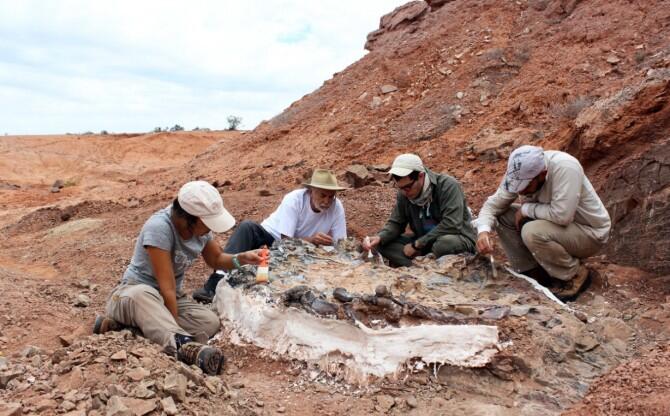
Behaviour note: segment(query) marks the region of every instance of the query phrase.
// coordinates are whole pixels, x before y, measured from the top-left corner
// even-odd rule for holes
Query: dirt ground
[[[1,190],[3,205],[0,227],[3,233],[0,289],[4,295],[0,307],[0,350],[9,362],[31,361],[29,346],[35,347],[49,361],[68,345],[97,345],[90,337],[92,321],[128,263],[139,228],[152,212],[170,203],[180,185],[165,167],[165,160],[175,154],[185,162],[214,143],[221,145],[241,139],[242,134],[220,133],[201,137],[183,133],[161,137],[139,136],[117,140],[107,137],[76,138],[65,136],[27,139],[9,138],[3,166],[22,160],[35,173],[29,177],[2,172],[2,180],[19,186]],[[489,373],[473,372],[439,375],[429,370],[408,375],[401,380],[383,379],[361,387],[325,378],[302,363],[270,355],[254,346],[233,344],[224,335],[217,343],[227,351],[228,365],[223,378],[227,394],[196,399],[180,408],[189,414],[335,414],[404,413],[419,414],[515,414],[513,402],[482,407],[488,394],[500,401],[500,381]],[[601,280],[576,303],[591,316],[618,318],[634,329],[635,336],[627,340],[621,356],[631,359],[591,386],[592,390],[572,414],[662,414],[666,410],[670,364],[666,346],[670,336],[667,279],[651,275],[635,268],[617,266],[604,259],[595,259],[591,266],[600,271]],[[395,194],[389,184],[348,190],[341,195],[348,215],[350,233],[358,238],[379,228],[388,214]],[[223,185],[222,192],[227,207],[238,217],[259,220],[272,211],[283,195],[278,189],[292,189],[297,184],[276,184],[268,196],[261,196],[258,189],[229,190],[238,179],[233,177],[230,185]],[[18,388],[0,391],[0,399],[8,403],[22,402],[26,408],[43,415],[66,411],[63,405],[28,407],[38,399],[34,390]],[[200,285],[209,273],[201,261],[187,275],[188,291]],[[86,386],[108,385],[109,375],[84,365]],[[126,156],[134,149],[149,145],[153,155],[142,159],[143,169],[136,166],[137,157]],[[108,357],[116,352],[107,346],[89,347],[90,360]],[[52,181],[63,178],[80,178],[56,193],[50,191]],[[492,385],[466,395],[460,384],[478,381],[476,385]],[[107,157],[90,158],[85,154],[104,145]],[[87,159],[85,173],[78,163],[61,163],[59,157],[75,160]],[[531,351],[536,348],[519,334],[519,348]],[[514,380],[518,389],[538,380]],[[129,340],[122,347],[132,350],[140,340]],[[45,165],[34,164],[35,158],[24,156],[38,154]],[[133,369],[130,362],[119,371],[121,375]],[[86,295],[91,303],[81,304],[78,296]],[[75,140],[87,145],[72,145]],[[222,245],[226,235],[218,237]]]
[[[670,43],[670,3],[666,0],[643,1],[491,0],[412,1],[381,19],[380,29],[369,36],[366,48],[371,52],[251,132],[197,132],[80,136],[0,137],[0,316],[0,416],[19,414],[125,414],[122,406],[109,411],[113,396],[146,400],[131,406],[153,405],[152,391],[175,391],[179,414],[447,414],[480,415],[552,414],[591,415],[668,415],[670,360],[667,347],[670,334],[670,203]],[[129,334],[89,337],[93,320],[128,264],[139,229],[151,213],[169,204],[184,181],[206,179],[221,191],[226,207],[239,219],[261,220],[316,167],[330,167],[343,179],[352,165],[361,164],[367,173],[363,185],[340,193],[347,213],[349,235],[359,238],[377,231],[388,217],[395,195],[380,172],[398,153],[415,152],[434,170],[459,178],[474,213],[498,185],[510,150],[523,142],[566,151],[577,156],[613,218],[613,234],[604,253],[587,261],[599,277],[573,306],[595,319],[582,325],[587,334],[568,333],[579,324],[546,314],[504,325],[505,335],[514,341],[516,357],[485,369],[429,368],[394,379],[372,380],[368,386],[346,385],[300,363],[270,354],[251,345],[232,344],[225,334],[216,342],[227,351],[228,366],[220,381],[209,380],[167,359],[156,348]],[[210,272],[198,261],[185,277],[188,291],[198,287]],[[144,414],[177,414],[164,402]],[[179,374],[189,380],[179,389]],[[520,402],[538,404],[520,409]],[[217,236],[223,245],[228,235]]]

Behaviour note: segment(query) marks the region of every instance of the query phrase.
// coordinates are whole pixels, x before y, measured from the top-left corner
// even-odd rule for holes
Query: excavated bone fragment
[[[301,305],[306,310],[314,314],[322,316],[332,316],[337,315],[339,309],[337,305],[328,302],[318,297],[305,285],[301,285],[290,289],[283,294],[284,304],[288,306],[296,304]]]
[[[375,292],[376,296],[381,297],[387,297],[391,296],[391,295],[387,287],[383,285],[380,285],[375,288]]]
[[[338,362],[342,364],[345,379],[352,382],[366,382],[368,375],[381,376],[397,373],[410,359],[419,359],[427,363],[436,363],[472,367],[482,367],[499,351],[498,332],[497,326],[479,325],[421,325],[393,328],[370,329],[360,324],[353,325],[347,321],[321,318],[307,313],[303,310],[268,304],[265,299],[246,295],[242,290],[219,284],[215,300],[217,309],[225,325],[243,340],[252,342],[260,347],[284,356],[317,364],[328,362]]]
[[[341,302],[346,303],[352,302],[354,298],[353,297],[346,289],[339,287],[333,290],[333,297],[337,300]]]
[[[369,375],[381,376],[399,372],[409,362],[418,362],[477,367],[485,365],[500,349],[497,326],[478,325],[481,319],[477,316],[468,317],[454,311],[451,305],[473,301],[466,293],[475,286],[447,278],[438,285],[426,285],[428,280],[444,276],[444,272],[431,269],[438,264],[431,260],[419,267],[400,272],[384,266],[359,261],[357,247],[348,240],[334,249],[325,251],[308,243],[283,239],[273,245],[270,262],[270,283],[261,285],[255,284],[255,270],[251,265],[233,271],[218,285],[215,305],[226,328],[231,331],[232,339],[251,343],[280,355],[328,367],[340,368],[347,379],[364,381]],[[460,259],[457,267],[473,269]]]

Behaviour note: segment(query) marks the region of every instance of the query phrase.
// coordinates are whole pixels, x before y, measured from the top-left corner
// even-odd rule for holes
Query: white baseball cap
[[[178,196],[179,205],[188,213],[201,219],[204,224],[211,230],[215,232],[220,233],[227,231],[235,225],[235,218],[224,208],[222,198],[217,189],[205,181],[192,181],[183,185],[179,191]]]
[[[396,157],[389,172],[389,174],[401,177],[404,177],[410,174],[414,171],[425,172],[425,168],[424,167],[421,159],[417,155],[413,154],[402,154]]]
[[[503,184],[504,188],[509,192],[514,193],[518,193],[526,188],[530,182],[546,168],[543,148],[529,145],[523,145],[512,152],[508,160],[508,165]]]

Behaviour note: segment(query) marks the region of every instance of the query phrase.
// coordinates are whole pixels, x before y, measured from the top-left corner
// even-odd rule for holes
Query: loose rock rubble
[[[70,346],[53,351],[43,351],[32,347],[15,356],[0,360],[0,415],[40,414],[45,415],[65,414],[69,416],[82,415],[104,415],[109,416],[159,414],[175,415],[180,414],[218,414],[229,406],[234,410],[230,400],[230,388],[221,378],[205,376],[196,366],[187,366],[163,353],[159,347],[140,337],[136,337],[129,330],[91,336],[77,340]]]
[[[282,195],[304,181],[307,170],[328,166],[342,176],[350,164],[364,165],[377,181],[337,194],[346,208],[349,234],[361,237],[376,232],[388,217],[396,193],[371,166],[390,163],[398,153],[417,152],[434,171],[447,172],[460,180],[473,211],[495,190],[505,169],[505,158],[516,138],[576,155],[613,216],[613,233],[604,256],[593,260],[602,271],[603,285],[594,285],[573,305],[575,316],[539,298],[527,285],[504,276],[491,288],[491,280],[473,276],[472,287],[483,284],[476,303],[509,306],[509,314],[495,321],[503,342],[511,342],[486,367],[475,370],[433,365],[404,372],[399,380],[375,380],[366,391],[341,383],[318,368],[290,360],[286,362],[251,345],[235,346],[224,335],[219,342],[233,350],[225,376],[241,386],[215,413],[264,413],[364,415],[378,413],[378,394],[393,397],[390,414],[556,414],[590,390],[588,406],[578,414],[666,414],[668,390],[667,354],[655,354],[650,346],[668,344],[670,315],[669,279],[642,272],[669,273],[668,237],[669,92],[668,2],[582,1],[551,0],[500,2],[433,0],[412,3],[388,14],[369,38],[368,54],[252,132],[186,132],[112,137],[51,136],[46,147],[44,137],[4,137],[0,145],[5,155],[0,186],[1,197],[0,328],[0,382],[11,387],[0,389],[0,414],[25,413],[21,400],[33,390],[17,391],[15,383],[25,383],[14,364],[42,365],[56,351],[16,357],[29,345],[77,347],[76,328],[104,307],[106,296],[125,269],[137,231],[152,212],[165,206],[182,183],[195,177],[217,182],[234,217],[261,220],[275,208]],[[459,314],[480,320],[484,310],[469,305],[473,300],[448,300]],[[172,401],[178,414],[191,413],[171,395],[162,398],[153,413],[167,412]],[[186,282],[193,290],[209,272],[199,262]],[[82,181],[49,193],[53,179],[82,177]],[[72,397],[56,407],[30,413],[54,414],[80,404]],[[74,307],[74,300],[81,291],[92,299],[90,307]],[[596,382],[617,361],[634,359],[611,374]],[[448,282],[434,289],[433,298],[444,296]],[[87,289],[71,286],[84,278],[94,283]],[[151,378],[140,371],[128,371],[133,380]],[[376,296],[374,285],[363,291],[350,293]],[[455,273],[451,283],[460,288],[463,279]],[[122,349],[111,343],[106,357]],[[120,367],[134,358],[127,352],[125,361],[113,362]],[[301,303],[286,308],[306,313]],[[404,292],[386,284],[394,297]],[[380,87],[387,85],[398,88],[384,94]],[[135,399],[148,400],[146,390]],[[496,317],[507,313],[498,307]],[[257,396],[246,400],[246,391]]]

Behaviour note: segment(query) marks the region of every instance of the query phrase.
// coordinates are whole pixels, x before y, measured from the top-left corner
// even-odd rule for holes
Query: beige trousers
[[[496,230],[513,269],[519,272],[528,271],[540,265],[554,278],[567,281],[573,278],[576,274],[580,264],[580,260],[594,255],[601,249],[603,244],[585,232],[573,223],[566,226],[561,226],[546,220],[534,220],[525,224],[520,234],[516,229],[515,222],[515,214],[521,205],[513,204],[505,213],[498,217],[498,224]]]
[[[194,337],[196,341],[204,343],[220,329],[220,321],[216,313],[207,306],[197,303],[183,293],[177,295],[178,316],[176,320],[166,307],[159,291],[148,285],[142,284],[121,284],[114,289],[108,301],[106,308],[107,316],[125,325],[139,328],[146,338],[164,347],[176,347],[174,335],[177,333]]]

